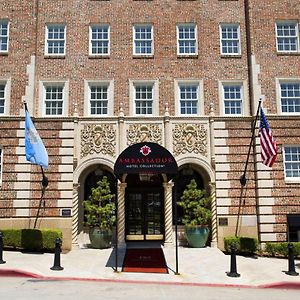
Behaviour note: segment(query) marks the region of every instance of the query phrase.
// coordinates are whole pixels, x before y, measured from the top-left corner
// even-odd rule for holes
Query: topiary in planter
[[[185,233],[189,246],[194,247],[203,247],[206,245],[210,231],[212,214],[211,209],[211,197],[206,195],[206,191],[197,188],[197,182],[193,179],[187,186],[183,193],[181,200],[177,204],[183,208],[183,223],[185,226]]]
[[[90,236],[91,246],[94,248],[107,248],[111,246],[112,234],[112,227],[114,226],[116,218],[115,215],[115,204],[113,201],[114,196],[111,192],[110,187],[108,180],[105,175],[101,180],[97,182],[97,186],[91,190],[91,194],[87,200],[83,201],[84,208],[84,212],[85,220],[84,225],[90,227],[89,238]]]

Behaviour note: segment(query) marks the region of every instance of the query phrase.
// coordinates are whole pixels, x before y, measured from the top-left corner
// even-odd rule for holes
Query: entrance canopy
[[[114,173],[120,180],[123,174],[166,174],[169,180],[173,178],[177,174],[178,168],[176,161],[172,154],[165,148],[156,143],[148,142],[144,142],[140,143],[134,144],[127,148],[120,154],[115,163],[114,168]]]

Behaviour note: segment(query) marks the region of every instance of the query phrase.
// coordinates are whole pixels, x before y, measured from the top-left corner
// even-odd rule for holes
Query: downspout
[[[256,106],[255,108],[254,97],[253,75],[252,62],[252,51],[251,34],[250,7],[249,0],[244,0],[245,21],[246,41],[247,59],[248,79],[249,101],[251,120],[251,129],[255,124]],[[254,137],[254,141],[252,145],[253,151],[254,176],[255,198],[256,208],[257,230],[257,235],[259,243],[261,242],[260,235],[259,206],[258,199],[259,201],[258,193],[257,170],[257,163],[256,142]]]
[[[36,113],[36,107],[40,107],[39,106],[35,104],[39,101],[36,100],[37,88],[37,71],[36,73],[37,65],[37,58],[38,40],[38,26],[39,8],[39,0],[35,0],[35,40],[34,57],[34,79],[33,98],[33,107],[35,110]]]

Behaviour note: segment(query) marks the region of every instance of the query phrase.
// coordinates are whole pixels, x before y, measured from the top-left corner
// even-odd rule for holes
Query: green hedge
[[[53,251],[55,247],[55,242],[56,238],[62,239],[62,234],[61,230],[55,229],[0,229],[3,234],[3,238],[4,248],[6,249],[10,248],[26,250],[31,251]]]
[[[225,237],[224,239],[224,243],[225,251],[228,253],[232,252],[231,251],[231,245],[234,244],[236,245],[236,253],[239,254],[253,255],[257,250],[258,248],[258,241],[256,238],[246,237]]]
[[[288,255],[288,242],[267,242],[265,248],[264,253],[271,256],[282,256],[287,257]],[[290,243],[293,245],[293,252],[295,257],[300,257],[300,242],[294,242]]]

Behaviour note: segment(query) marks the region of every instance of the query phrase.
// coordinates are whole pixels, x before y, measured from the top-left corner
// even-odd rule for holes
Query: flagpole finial
[[[27,104],[28,103],[24,100],[23,102],[25,111],[28,111]]]

